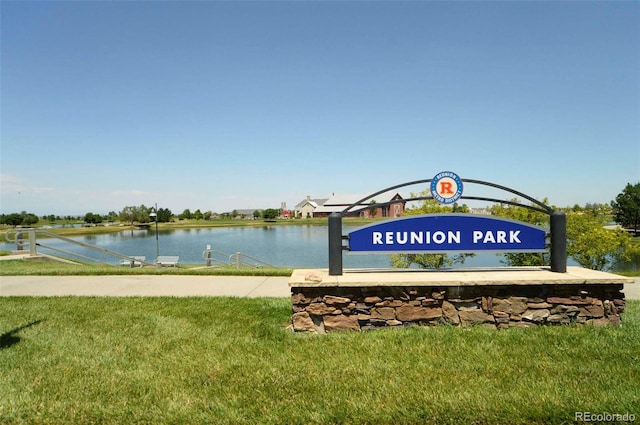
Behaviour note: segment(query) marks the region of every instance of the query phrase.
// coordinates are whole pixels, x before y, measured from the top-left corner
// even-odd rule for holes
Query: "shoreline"
[[[257,227],[280,226],[296,226],[309,225],[326,226],[328,222],[327,218],[314,218],[310,219],[279,219],[274,221],[254,220],[185,220],[166,223],[158,223],[158,231],[168,231],[182,229],[189,229],[227,227]],[[75,227],[60,227],[50,228],[50,226],[58,226],[61,224],[44,224],[33,228],[57,234],[63,236],[80,236],[115,233],[128,230],[146,230],[151,231],[155,229],[152,223],[129,224],[117,223]],[[385,219],[344,218],[344,220],[353,225],[364,225]],[[29,228],[16,228],[8,226],[0,226],[1,241],[5,242],[5,233]],[[62,225],[76,226],[83,223],[66,223]]]

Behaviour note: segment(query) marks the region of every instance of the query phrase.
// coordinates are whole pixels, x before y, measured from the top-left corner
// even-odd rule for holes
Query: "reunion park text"
[[[373,252],[404,252],[491,251],[541,252],[545,250],[547,232],[542,228],[524,223],[487,216],[460,214],[431,214],[404,218],[364,227],[351,232],[348,237],[350,251]]]
[[[388,231],[386,232],[372,232],[372,243],[375,245],[391,245],[398,244],[403,245],[407,244],[411,245],[438,244],[461,244],[461,231],[447,231],[446,234],[442,231],[435,231],[433,234],[429,231],[418,232],[412,231],[396,232]],[[519,238],[520,230],[510,230],[508,236],[506,231],[499,230],[494,233],[493,231],[485,231],[474,230],[472,238],[472,244],[487,244],[491,243],[504,244],[520,244],[521,240]]]

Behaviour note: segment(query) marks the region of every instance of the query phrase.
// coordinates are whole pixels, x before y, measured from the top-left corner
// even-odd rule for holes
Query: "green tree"
[[[544,227],[548,227],[549,223],[549,215],[539,211],[528,208],[506,204],[495,204],[489,210],[492,215]],[[549,253],[503,253],[503,263],[510,266],[542,266],[549,263]],[[514,203],[520,203],[519,199],[516,198],[509,200]],[[543,203],[548,205],[548,200],[544,198]]]
[[[461,205],[461,206],[456,203],[454,203],[452,207],[452,212],[457,213],[469,213],[470,211],[469,207],[465,204]]]
[[[152,220],[151,219],[150,215],[152,211],[152,207],[146,207],[143,203],[138,209],[138,221],[141,223],[148,223]]]
[[[609,214],[611,209],[610,205],[605,204],[595,203],[586,203],[583,209],[585,212],[590,214],[595,217],[599,216],[603,216]],[[577,210],[573,212],[578,212]]]
[[[463,264],[468,257],[473,257],[474,254],[463,254],[454,255],[442,254],[391,254],[391,265],[396,268],[408,268],[415,264],[420,268],[431,269],[437,269],[445,267],[450,267],[456,264]],[[449,213],[453,212],[452,208],[442,205],[431,199],[424,199],[418,205],[414,205],[409,208],[405,209],[404,215],[413,215],[443,213]],[[418,194],[411,194],[411,198],[420,197],[426,197],[430,192],[425,190]]]
[[[274,220],[278,217],[280,213],[280,209],[265,209],[262,214],[263,219],[266,220]]]
[[[253,214],[253,218],[255,219],[259,219],[261,216],[262,215],[260,211],[258,210],[254,210]]]
[[[588,208],[580,209],[575,208],[567,210],[567,255],[583,267],[598,270],[609,270],[618,260],[627,260],[638,251],[637,246],[633,244],[630,236],[621,230],[611,230],[604,228],[606,207],[603,208],[601,204],[591,204]],[[493,215],[499,216],[544,227],[549,227],[549,216],[544,213],[527,208],[502,204],[493,206],[490,210]],[[541,266],[549,263],[549,253],[508,253],[504,255],[506,264],[514,266]],[[512,202],[519,202],[515,198]],[[547,204],[546,198],[543,203]]]
[[[131,206],[127,206],[123,208],[124,209],[120,212],[119,217],[120,221],[125,222],[129,222],[132,226],[136,219],[137,207]]]
[[[517,206],[506,204],[495,204],[489,208],[491,215],[510,219],[523,222],[539,226],[547,226],[549,223],[549,215],[543,212],[524,207]],[[514,198],[509,201],[511,202],[516,203],[521,203],[518,198]],[[548,199],[545,199],[541,202],[548,206]]]
[[[90,224],[95,224],[102,223],[103,219],[102,215],[91,213],[93,212],[88,212],[84,217],[84,222]]]
[[[375,217],[378,209],[376,205],[376,201],[373,199],[372,199],[369,204],[370,205],[368,209],[369,211],[369,216],[371,217]]]
[[[151,210],[144,205],[140,206],[126,206],[119,214],[120,221],[129,222],[132,226],[134,222],[147,223],[151,220],[149,214]]]
[[[451,267],[455,264],[463,264],[467,257],[473,256],[473,254],[457,254],[453,255],[443,254],[391,254],[391,263],[394,268],[408,268],[414,264],[425,269],[439,269],[445,267]]]
[[[169,209],[159,208],[157,212],[157,216],[158,222],[163,223],[167,223],[171,221],[173,217],[173,213]]]
[[[632,228],[636,232],[638,231],[638,227],[640,220],[640,182],[633,185],[628,183],[622,192],[618,194],[615,200],[611,202],[616,222],[626,228]]]
[[[452,208],[441,204],[432,199],[424,199],[417,205],[413,205],[405,210],[405,215],[417,215],[422,214],[443,213],[447,213],[452,212]],[[430,192],[425,190],[417,194],[412,193],[410,196],[413,198],[429,196]]]
[[[203,219],[203,214],[200,209],[198,209],[193,213],[192,218],[196,220],[200,220]]]
[[[22,225],[25,226],[30,226],[35,224],[39,222],[39,218],[37,215],[23,211],[21,212],[22,220]]]
[[[6,224],[14,227],[22,224],[23,218],[21,214],[17,213],[11,213],[13,214],[3,215],[3,224]]]
[[[632,242],[632,238],[628,233],[618,229],[608,229],[604,228],[605,221],[603,217],[595,217],[588,214],[572,213],[567,216],[567,254],[583,267],[598,270],[610,270],[617,261],[629,261],[631,257],[640,253],[640,247]]]
[[[26,226],[30,226],[37,223],[39,221],[39,217],[37,215],[23,211],[20,213],[14,213],[7,215],[3,214],[0,218],[0,223],[9,225],[13,226],[17,226],[21,225]]]

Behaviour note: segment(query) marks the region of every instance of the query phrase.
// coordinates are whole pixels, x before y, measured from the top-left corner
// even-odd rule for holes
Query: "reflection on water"
[[[239,252],[275,266],[298,268],[328,268],[328,227],[319,225],[295,225],[289,226],[231,227],[167,230],[160,231],[158,241],[160,255],[178,255],[182,264],[205,264],[203,253],[208,244],[212,249],[230,255]],[[143,256],[152,261],[156,255],[155,229],[130,229],[114,233],[73,237],[72,239],[122,254],[133,256]],[[355,254],[345,253],[343,257],[344,268],[390,267],[389,255],[383,254]],[[119,260],[110,256],[98,254],[80,247],[55,239],[42,239],[43,244],[117,264]],[[502,257],[493,253],[481,253],[466,261],[463,267],[484,267],[503,266]],[[618,265],[617,270],[638,270],[640,263],[640,257],[631,262]],[[16,246],[6,243],[0,243],[0,250],[13,250]],[[356,227],[343,226],[343,235],[349,232]],[[55,253],[39,247],[37,251],[45,253]],[[576,265],[571,260],[568,265]]]
[[[613,267],[615,271],[622,272],[636,272],[640,271],[640,254],[637,254],[632,257],[630,261],[620,262],[616,263]]]

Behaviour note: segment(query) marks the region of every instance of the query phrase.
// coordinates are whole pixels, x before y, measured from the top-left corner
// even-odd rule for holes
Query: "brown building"
[[[406,202],[402,196],[398,193],[387,192],[379,195],[371,199],[364,202],[358,206],[354,206],[346,216],[367,218],[371,217],[380,218],[394,218],[403,215]],[[345,209],[366,196],[367,195],[335,195],[330,198],[313,199],[309,196],[304,200],[296,205],[295,212],[295,218],[327,217],[334,212],[341,212]]]

